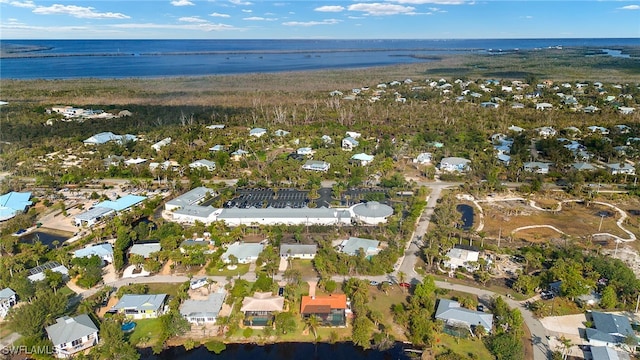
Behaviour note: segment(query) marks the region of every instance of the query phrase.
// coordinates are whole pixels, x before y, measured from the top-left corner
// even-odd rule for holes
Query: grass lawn
[[[149,294],[166,294],[172,297],[176,296],[180,284],[172,283],[149,283],[145,285],[147,285],[149,290],[148,291]]]
[[[135,346],[139,346],[143,347],[152,346],[160,339],[161,333],[161,328],[160,319],[149,319],[135,320],[136,324],[134,331],[130,334],[129,339],[130,343]]]
[[[245,274],[248,272],[250,264],[238,264],[237,269],[233,270],[229,270],[226,266],[221,269],[219,269],[208,267],[206,270],[208,275],[213,276],[230,276],[232,277]]]
[[[450,349],[455,353],[475,359],[482,360],[489,360],[494,359],[493,355],[487,349],[482,341],[476,338],[469,338],[465,339],[461,338],[457,338],[446,334],[440,334],[436,336],[436,345],[432,348],[436,354],[446,353],[445,352]]]
[[[0,322],[0,339],[3,338],[12,333],[12,329],[10,327],[8,322],[4,321],[2,322]]]
[[[376,287],[370,285],[370,300],[368,305],[371,310],[376,310],[382,313],[384,319],[382,323],[391,327],[393,336],[399,341],[403,341],[407,340],[403,326],[391,326],[394,324],[393,319],[393,314],[390,307],[394,304],[404,303],[408,293],[402,293],[399,287],[393,285],[390,289],[388,295],[381,291]]]
[[[314,268],[311,260],[295,259],[291,263],[291,268],[300,271],[302,278],[311,278],[319,276]]]
[[[60,294],[67,296],[68,298],[76,295],[76,293],[67,286],[65,286],[56,291],[59,295]]]

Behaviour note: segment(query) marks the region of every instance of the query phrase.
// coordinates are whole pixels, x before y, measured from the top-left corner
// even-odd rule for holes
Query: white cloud
[[[279,19],[275,18],[267,18],[255,16],[253,17],[242,18],[244,19],[242,20],[251,21],[275,21]]]
[[[379,3],[359,3],[348,6],[348,10],[353,11],[360,11],[373,16],[381,16],[403,14],[414,14],[415,8],[410,6],[405,6],[393,4]]]
[[[618,8],[620,10],[640,10],[640,5],[629,5],[625,6]]]
[[[228,0],[233,4],[238,5],[249,6],[247,5],[252,5],[252,3],[248,1],[238,0]]]
[[[337,5],[331,6],[332,5],[328,5],[326,6],[322,6],[314,9],[314,11],[323,12],[341,12],[346,9],[342,6]]]
[[[286,22],[282,23],[282,25],[289,26],[298,26],[307,27],[321,25],[331,25],[339,23],[340,21],[336,19],[325,19],[327,20],[319,21],[300,22],[296,21]]]
[[[404,4],[410,4],[415,5],[428,4],[451,5],[458,5],[463,4],[467,1],[465,0],[390,0],[388,1]]]
[[[195,5],[194,3],[188,0],[173,0],[172,2],[171,0],[171,5],[176,6],[191,6]]]
[[[26,8],[34,8],[37,6],[32,2],[34,1],[12,1],[7,3],[15,7]]]
[[[348,16],[348,19],[359,20],[359,19],[363,19],[366,17],[358,16]]]
[[[214,12],[214,13],[209,14],[209,16],[215,17],[226,18],[230,18],[230,15],[221,13]]]
[[[121,13],[105,12],[103,13],[94,11],[94,7],[84,7],[73,5],[67,5],[55,4],[48,7],[36,7],[33,11],[33,13],[44,15],[69,15],[76,18],[99,19],[128,19],[131,17]]]
[[[131,23],[127,24],[115,24],[110,27],[121,29],[156,29],[179,30],[185,30],[214,31],[235,30],[239,29],[231,25],[223,24],[206,23],[194,24],[180,24],[176,25],[168,24],[142,23]]]
[[[245,13],[252,13],[253,11],[249,9],[242,9],[241,11]]]
[[[196,16],[191,16],[193,17],[182,17],[178,19],[179,21],[193,23],[206,23],[209,21],[200,18]]]

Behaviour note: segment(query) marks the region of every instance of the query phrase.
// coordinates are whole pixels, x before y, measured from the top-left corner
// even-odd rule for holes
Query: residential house
[[[513,109],[524,109],[525,107],[525,105],[521,103],[516,102],[511,105],[512,110]]]
[[[630,132],[631,130],[632,129],[628,126],[623,124],[619,124],[614,126],[615,131],[621,134],[626,134]]]
[[[597,126],[593,125],[595,126],[589,126],[588,129],[589,130],[593,133],[598,133],[604,135],[609,134],[610,131],[606,128],[605,127]]]
[[[345,137],[342,141],[341,146],[342,144],[342,149],[347,151],[351,151],[360,144],[359,143],[359,142],[352,137]]]
[[[313,149],[309,147],[303,147],[296,150],[296,154],[308,156],[309,155],[313,155],[314,153]]]
[[[493,315],[488,313],[462,308],[458,302],[456,301],[444,299],[440,299],[435,314],[435,318],[442,320],[445,324],[445,330],[454,328],[466,328],[472,335],[474,327],[481,326],[489,333],[492,331],[493,321]]]
[[[282,137],[287,135],[291,133],[289,131],[281,130],[283,129],[279,129],[274,132],[274,135],[278,137]]]
[[[548,127],[543,127],[536,129],[538,133],[538,135],[544,138],[546,138],[556,136],[557,132],[556,130],[551,127],[550,127],[546,126]]]
[[[366,166],[372,162],[374,158],[374,156],[363,153],[359,153],[354,155],[351,157],[351,160],[356,162],[360,165],[362,166]]]
[[[330,92],[330,96],[334,97],[335,96],[343,96],[343,92],[337,90],[333,90],[335,91]]]
[[[284,297],[274,295],[270,292],[255,292],[253,296],[243,298],[242,305],[240,310],[244,315],[244,326],[266,326],[271,322],[276,314],[283,311],[284,307]]]
[[[28,270],[29,275],[26,277],[32,282],[44,280],[46,279],[45,272],[46,270],[50,270],[54,272],[57,272],[63,275],[63,277],[68,278],[69,270],[64,266],[55,261],[51,261]]]
[[[626,352],[617,350],[607,346],[590,346],[591,355],[591,359],[596,360],[630,360],[629,354]]]
[[[592,105],[588,105],[590,106],[587,106],[582,109],[584,113],[594,113],[601,110],[597,107]]]
[[[5,289],[0,290],[0,319],[5,318],[8,313],[9,309],[14,306],[17,302],[16,293],[12,289],[8,288],[3,288]]]
[[[541,111],[553,109],[553,105],[549,103],[543,102],[541,103],[537,103],[536,106],[536,110],[543,110]]]
[[[224,147],[225,146],[218,144],[214,146],[209,148],[209,151],[216,152],[220,151],[224,151]]]
[[[414,160],[413,158],[413,163],[416,163],[422,165],[430,164],[432,160],[432,154],[430,153],[420,153]]]
[[[128,134],[122,135],[117,135],[111,132],[103,132],[94,135],[90,137],[83,141],[84,145],[99,145],[104,144],[108,142],[112,142],[123,143],[131,141],[137,141],[137,137],[133,135]]]
[[[482,102],[480,105],[481,107],[486,108],[494,108],[494,109],[499,107],[499,104],[495,102]]]
[[[214,171],[216,168],[216,164],[212,161],[204,159],[200,159],[202,160],[197,160],[189,164],[190,169],[203,169],[210,172]]]
[[[123,156],[113,155],[109,155],[108,157],[103,160],[103,163],[106,168],[108,168],[112,166],[116,166],[116,167],[123,163],[125,158]]]
[[[321,140],[322,140],[324,144],[332,144],[333,142],[332,138],[331,137],[327,135],[323,135],[321,138]]]
[[[440,170],[448,172],[464,172],[468,170],[470,165],[471,161],[467,159],[458,157],[446,157],[441,160],[440,165]]]
[[[512,125],[507,129],[510,131],[519,133],[524,131],[525,129],[521,127],[513,125]]]
[[[347,131],[345,134],[346,137],[350,137],[354,139],[357,139],[361,137],[361,133],[351,131]]]
[[[222,288],[217,292],[209,294],[206,300],[200,300],[188,299],[183,302],[179,310],[181,315],[188,321],[193,324],[204,324],[208,323],[210,324],[215,323],[217,317],[226,298],[226,291]]]
[[[280,257],[286,259],[290,258],[297,259],[314,259],[317,252],[317,245],[291,244],[281,244],[280,249]]]
[[[98,334],[98,328],[87,314],[82,314],[72,318],[66,316],[56,319],[56,323],[45,328],[49,338],[53,344],[53,352],[57,358],[70,358],[75,354],[97,345],[99,341]]]
[[[206,126],[206,128],[211,130],[220,129],[224,129],[225,127],[225,125],[223,124],[211,124],[213,125]]]
[[[249,131],[249,136],[257,137],[257,138],[261,137],[267,133],[267,130],[263,128],[254,128]]]
[[[249,154],[249,152],[242,149],[239,149],[231,153],[231,159],[234,161],[239,161],[247,155]]]
[[[122,212],[131,208],[139,204],[148,198],[144,196],[131,195],[127,195],[113,201],[109,200],[98,203],[95,207],[100,207],[114,210],[116,212]]]
[[[242,243],[236,242],[230,245],[229,245],[225,252],[221,257],[224,263],[231,263],[230,256],[235,256],[239,264],[246,264],[255,261],[263,250],[265,245],[258,243]]]
[[[125,317],[135,319],[143,319],[156,318],[163,314],[167,295],[165,294],[145,294],[141,295],[131,294],[125,294],[110,310],[110,312],[124,314]]]
[[[590,312],[592,320],[593,328],[586,328],[586,337],[590,345],[597,346],[608,346],[612,347],[624,343],[628,336],[635,336],[635,332],[633,330],[627,317],[620,315],[595,311]]]
[[[136,157],[138,158],[133,158],[125,160],[124,163],[124,164],[128,166],[139,165],[144,163],[147,162],[147,159]]]
[[[378,254],[381,250],[380,246],[380,242],[376,240],[366,239],[354,237],[350,237],[349,239],[342,241],[339,247],[340,251],[348,255],[353,256],[357,255],[361,252],[361,248],[364,253],[366,258]]]
[[[627,115],[632,114],[635,110],[635,108],[631,107],[620,106],[619,108],[618,106],[618,111],[623,115]]]
[[[322,161],[313,160],[309,160],[305,162],[305,163],[302,167],[302,169],[306,170],[317,171],[325,172],[329,170],[330,166],[330,164],[326,162]]]
[[[596,169],[594,166],[588,163],[584,162],[577,162],[572,164],[572,168],[577,171],[592,171]]]
[[[345,294],[331,294],[327,296],[302,296],[301,301],[301,308],[300,312],[304,320],[312,316],[318,317],[323,326],[346,326],[346,314],[348,307],[347,298]]]
[[[529,172],[531,172],[539,174],[548,174],[550,169],[551,163],[537,162],[527,162],[523,164],[523,170]]]
[[[0,196],[0,221],[4,221],[12,218],[16,216],[17,214],[25,212],[33,203],[29,200],[31,196],[31,192],[13,192],[13,191]]]
[[[456,246],[448,251],[446,255],[447,259],[444,262],[444,267],[453,270],[460,268],[464,268],[471,272],[478,269],[477,263],[479,259],[479,251],[468,247]]]
[[[160,243],[154,242],[149,243],[140,243],[132,245],[128,252],[129,256],[134,255],[139,255],[146,259],[150,258],[152,254],[159,252],[161,249]]]
[[[81,249],[74,251],[74,258],[82,258],[87,257],[96,256],[102,259],[103,263],[113,263],[113,249],[111,244],[107,243],[91,245]]]
[[[156,152],[160,151],[161,148],[168,145],[172,142],[172,138],[168,137],[154,144],[151,146]]]
[[[621,162],[619,163],[612,163],[606,164],[607,167],[609,171],[612,175],[622,174],[629,175],[635,175],[635,167],[625,162]]]

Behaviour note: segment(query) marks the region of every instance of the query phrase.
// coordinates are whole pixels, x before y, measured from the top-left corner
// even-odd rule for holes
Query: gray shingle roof
[[[119,302],[113,306],[112,310],[134,309],[139,310],[159,310],[162,306],[167,296],[166,294],[153,294],[137,295],[127,294],[123,295]]]
[[[4,299],[7,299],[15,295],[16,294],[12,289],[8,288],[3,288],[5,289],[0,290],[0,301]]]
[[[317,245],[313,245],[291,244],[282,244],[280,248],[280,256],[287,256],[292,255],[290,256],[299,255],[315,255],[317,252]]]
[[[249,243],[243,244],[235,243],[230,245],[222,256],[222,260],[227,260],[230,255],[234,255],[238,260],[243,261],[244,259],[257,257],[262,251],[264,247],[264,244]]]
[[[625,336],[629,334],[634,334],[633,330],[628,319],[624,316],[594,311],[591,313],[593,320],[594,326],[597,330],[611,334],[618,334],[622,336]]]
[[[145,243],[141,244],[135,244],[130,248],[129,253],[130,254],[137,254],[143,256],[144,258],[148,258],[153,253],[157,252],[161,250],[161,245],[158,243]]]
[[[92,334],[99,330],[87,314],[83,314],[74,318],[70,318],[66,316],[57,319],[56,323],[46,328],[47,333],[54,346],[64,344]]]

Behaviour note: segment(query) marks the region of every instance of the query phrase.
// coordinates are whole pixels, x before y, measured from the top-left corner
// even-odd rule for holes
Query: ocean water
[[[491,40],[0,40],[0,48],[5,51],[18,46],[39,48],[35,51],[21,52],[18,58],[7,56],[0,57],[0,79],[49,79],[155,77],[214,75],[332,69],[358,68],[429,61],[428,57],[443,54],[474,52],[523,50],[556,46],[585,46],[603,48],[622,46],[640,46],[640,39],[495,39]]]

